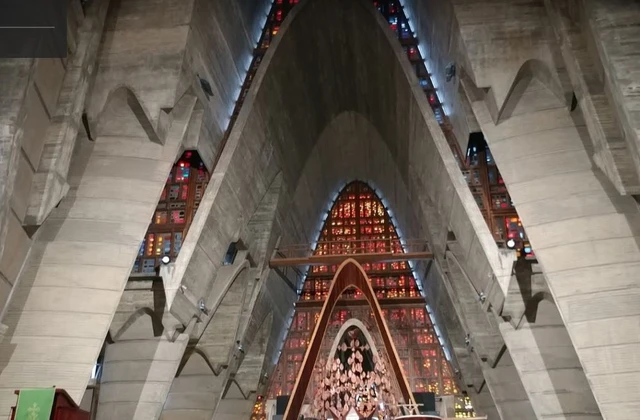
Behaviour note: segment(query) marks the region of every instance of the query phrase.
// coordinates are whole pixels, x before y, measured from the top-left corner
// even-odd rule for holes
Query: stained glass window
[[[536,259],[512,200],[483,136],[479,133],[474,133],[468,147],[464,173],[472,193],[498,245],[516,250],[518,256],[531,260]]]
[[[159,202],[152,218],[149,228],[141,245],[139,253],[131,273],[154,273],[162,257],[169,256],[172,261],[177,257],[188,229],[203,196],[209,179],[208,172],[196,151],[186,151],[174,166],[169,174]]]
[[[381,305],[408,380],[414,392],[431,391],[439,395],[460,393],[448,362],[445,357],[426,309],[424,298],[420,295],[408,261],[368,263],[362,264],[369,277]],[[390,249],[401,254],[403,249],[392,220],[381,200],[369,186],[361,182],[353,182],[344,188],[334,203],[323,226],[315,253],[350,254],[357,248],[368,253],[386,252]],[[309,270],[295,314],[268,392],[270,398],[291,393],[306,350],[336,269],[336,265],[314,266]],[[368,307],[358,303],[363,297],[359,291],[347,290],[332,315],[329,331],[323,342],[323,346],[327,352],[339,329],[348,319],[356,318],[372,329],[376,329],[373,315]]]

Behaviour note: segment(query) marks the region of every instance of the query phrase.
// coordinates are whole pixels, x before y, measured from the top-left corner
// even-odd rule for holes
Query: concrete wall
[[[101,33],[94,88],[86,105],[95,144],[80,144],[66,179],[64,157],[72,151],[74,135],[56,143],[45,136],[57,90],[74,97],[61,125],[77,123],[83,90],[64,90],[75,79],[87,84],[91,58],[72,64],[80,78],[63,78],[55,62],[0,62],[4,93],[0,102],[4,137],[0,169],[7,180],[0,192],[2,230],[20,245],[0,259],[4,293],[20,280],[3,321],[9,328],[2,346],[0,411],[14,402],[13,388],[59,385],[79,399],[121,296],[126,278],[170,167],[178,153],[190,123],[189,144],[196,145],[207,163],[213,163],[260,25],[265,2],[136,0],[111,4],[104,31],[88,25],[83,42],[91,46]],[[309,243],[315,240],[323,208],[342,184],[355,178],[371,182],[388,202],[405,237],[429,238],[439,264],[444,258],[450,231],[456,239],[456,255],[473,291],[486,293],[493,315],[499,315],[512,279],[513,254],[498,251],[398,43],[369,1],[307,0],[295,8],[264,60],[212,178],[171,279],[174,293],[182,283],[197,299],[223,295],[224,283],[216,282],[227,245],[242,237],[262,268],[281,234],[280,244]],[[594,148],[612,144],[590,138],[597,127],[586,126],[580,116],[590,114],[585,99],[573,115],[567,109],[573,83],[553,38],[549,5],[542,2],[495,0],[486,4],[466,0],[410,2],[419,38],[426,42],[430,64],[461,142],[479,125],[484,131],[548,279],[549,286],[588,380],[575,395],[582,395],[589,384],[604,419],[621,419],[637,408],[634,353],[637,321],[638,205],[618,192],[634,192],[623,180],[629,168],[615,159],[598,161]],[[491,369],[464,353],[458,333],[466,326],[486,342],[477,348],[494,348],[485,325],[463,322],[472,312],[444,309],[459,303],[446,277],[432,295],[436,321],[444,323],[466,382],[477,387],[477,402],[490,390],[497,404],[481,404],[489,414],[510,418],[509,403],[526,416],[537,415],[516,395],[501,396],[499,388],[536,395],[533,383],[521,380],[509,356]],[[632,42],[622,49],[615,41],[620,36],[634,37],[635,10],[621,14],[619,4],[590,1],[584,11],[606,81],[604,91],[616,103],[608,119],[618,121],[627,146],[633,151],[634,64]],[[265,350],[264,371],[295,297],[273,272],[257,271],[261,285],[248,295],[237,317],[240,337],[252,330],[265,307],[274,307],[274,331]],[[218,390],[221,409],[226,404],[222,389],[232,379],[186,358],[165,405],[165,411],[189,409],[191,402],[175,402],[201,380]],[[30,242],[21,224],[33,216],[37,223],[49,215],[36,234],[23,274],[18,273]],[[461,75],[449,86],[439,80],[447,62],[456,61]],[[216,94],[209,100],[202,95],[197,74],[210,81]],[[45,182],[25,196],[39,170]],[[71,188],[57,209],[49,211],[65,193],[65,182]],[[217,408],[209,402],[200,408],[209,415]],[[240,395],[259,387],[240,384]],[[57,164],[34,165],[45,156]]]
[[[237,68],[235,80],[240,80],[257,35],[261,12],[253,2],[197,2],[153,1],[113,2],[102,0],[91,3],[86,18],[70,19],[70,26],[78,31],[70,36],[71,57],[67,60],[2,60],[2,122],[6,127],[3,179],[1,244],[6,236],[12,244],[0,261],[2,280],[0,299],[5,302],[31,244],[21,224],[40,225],[31,255],[3,321],[9,326],[9,343],[5,342],[1,382],[6,394],[0,409],[4,410],[15,399],[7,392],[26,386],[63,386],[76,398],[82,395],[134,257],[170,167],[178,153],[196,97],[184,93],[191,90],[204,99],[194,73],[213,61]],[[59,366],[47,370],[52,375],[42,375],[42,369],[34,368],[35,375],[21,375],[30,364],[48,363],[40,358],[39,340],[47,342],[49,355],[72,350],[69,356],[72,367],[61,359]],[[67,175],[87,92],[92,91],[86,107],[94,144],[75,157]],[[211,165],[221,134],[214,138],[204,129],[204,139],[194,140]],[[228,121],[228,112],[211,113],[208,101],[197,108],[207,111],[204,125],[211,124],[210,117],[222,128]],[[207,15],[194,13],[209,6],[220,24],[213,33]],[[215,99],[220,109],[230,109],[236,98],[230,93]],[[232,46],[222,61],[217,51],[223,43]],[[57,323],[60,331],[46,332],[48,322]],[[198,31],[206,31],[205,41],[193,41]],[[236,83],[222,78],[217,83],[231,86]],[[53,302],[49,298],[55,290],[61,296]],[[50,213],[63,196],[61,205]],[[46,338],[51,333],[61,338]]]
[[[161,412],[171,385],[189,341],[189,335],[175,330],[177,323],[166,310],[166,301],[161,281],[157,279],[132,281],[128,282],[111,324],[109,337],[113,340],[107,343],[103,360],[97,408],[94,414],[97,420],[136,419],[157,419]]]
[[[4,319],[9,328],[7,337],[0,350],[4,356],[0,385],[2,389],[0,409],[6,411],[13,401],[12,390],[28,386],[57,386],[65,389],[78,401],[84,392],[92,369],[118,303],[142,237],[158,200],[168,172],[177,154],[182,137],[180,131],[171,133],[165,146],[151,142],[133,112],[128,111],[127,100],[131,100],[130,92],[123,89],[112,98],[111,105],[116,116],[86,152],[85,167],[75,166],[70,177],[71,192],[52,213],[37,233],[34,244]],[[179,114],[189,114],[196,100],[185,98],[175,109],[177,126],[181,125]]]
[[[513,85],[505,99],[504,109],[509,109],[498,125],[492,110],[494,99],[482,96],[470,86],[466,91],[474,102],[474,110],[505,180],[547,278],[550,287],[604,418],[624,418],[635,406],[635,386],[624,379],[627,374],[614,368],[603,369],[602,357],[618,359],[629,373],[637,369],[634,359],[621,356],[624,348],[632,348],[635,344],[622,344],[620,336],[628,337],[628,327],[636,324],[635,297],[639,252],[637,237],[637,204],[629,198],[621,197],[592,161],[592,149],[584,123],[578,114],[571,114],[552,82],[559,77],[555,67],[542,64],[553,51],[553,46],[548,41],[539,43],[529,57],[541,62],[525,62],[522,68],[512,70]],[[473,75],[478,67],[481,75],[491,72],[494,67],[509,68],[509,63],[527,61],[520,50],[502,49],[504,57],[496,57],[490,62],[477,61],[468,72]],[[492,43],[498,33],[494,31],[475,32],[474,45]],[[473,7],[460,8],[459,22],[477,15]],[[538,26],[542,25],[544,10],[537,7]],[[594,312],[593,307],[610,308]],[[499,38],[496,47],[505,41]],[[478,84],[483,78],[474,77]]]
[[[526,317],[522,321],[518,329],[512,328],[508,322],[500,325],[517,370],[524,384],[533,407],[539,419],[552,418],[563,418],[568,419],[580,416],[597,419],[602,417],[560,315],[553,301],[543,299],[530,307]]]

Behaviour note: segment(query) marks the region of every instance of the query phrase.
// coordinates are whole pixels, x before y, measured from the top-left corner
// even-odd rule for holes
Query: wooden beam
[[[384,298],[378,300],[381,306],[386,308],[393,307],[403,307],[403,306],[420,304],[424,305],[426,303],[424,297],[406,297],[402,298]],[[335,307],[342,307],[365,306],[369,304],[365,299],[345,299],[341,298],[336,303]],[[295,308],[322,308],[324,304],[324,300],[298,300],[295,304]]]
[[[433,253],[428,251],[422,252],[392,253],[349,254],[325,255],[313,255],[306,257],[288,257],[274,258],[270,260],[269,264],[270,268],[292,266],[323,265],[338,265],[350,258],[361,264],[366,263],[389,262],[400,261],[433,259]]]

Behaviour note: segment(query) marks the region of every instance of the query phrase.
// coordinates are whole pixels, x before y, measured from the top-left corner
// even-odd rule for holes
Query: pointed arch
[[[395,374],[405,402],[415,403],[414,398],[402,369],[401,361],[392,339],[391,334],[383,315],[382,310],[366,273],[360,264],[353,259],[349,258],[340,265],[332,281],[328,294],[317,322],[295,383],[292,395],[284,415],[284,420],[296,420],[303,404],[305,394],[316,363],[324,335],[326,334],[332,312],[336,305],[339,298],[346,289],[353,287],[361,291],[372,311],[375,322],[381,334],[383,343],[389,357],[391,367]]]
[[[124,334],[140,319],[148,315],[150,322],[151,331],[147,331],[153,335],[147,338],[156,337],[160,337],[165,331],[162,320],[151,308],[143,307],[133,313],[116,333],[112,335],[114,342],[116,342],[121,339]],[[169,338],[167,334],[164,335]]]
[[[497,118],[497,121],[503,121],[510,117],[515,108],[529,89],[532,89],[532,82],[536,82],[542,87],[548,90],[547,96],[551,102],[561,106],[570,99],[565,97],[561,94],[564,92],[560,83],[554,75],[547,64],[540,60],[536,59],[529,59],[523,63],[516,74],[512,83],[508,91]]]
[[[340,263],[349,257],[349,243],[356,244],[368,254],[379,254],[388,250],[388,243],[392,245],[394,254],[407,256],[392,214],[385,201],[371,185],[359,180],[340,185],[342,190],[333,195],[330,206],[323,206],[326,214],[314,252],[317,256],[329,252],[336,262],[325,265],[313,265],[308,272],[285,339],[281,343],[281,351],[267,391],[269,398],[292,394],[295,381],[332,280]],[[460,388],[436,325],[434,324],[411,266],[407,260],[398,260],[390,262],[369,262],[362,260],[361,264],[382,307],[385,319],[392,331],[402,358],[403,366],[407,366],[405,374],[414,392],[433,392],[439,395],[459,395]],[[331,342],[337,329],[350,318],[358,318],[367,325],[375,323],[364,303],[362,291],[356,287],[343,294],[344,299],[331,316],[329,337],[324,337]],[[310,383],[313,388],[315,384],[315,376]]]
[[[123,130],[126,130],[126,134],[140,136],[143,132],[150,141],[158,144],[162,143],[143,105],[131,88],[127,86],[121,85],[111,91],[106,99],[104,107],[98,116],[95,132],[95,138],[102,135],[107,135],[123,134]]]
[[[341,340],[348,329],[352,327],[356,327],[362,332],[371,348],[373,354],[377,354],[377,350],[375,342],[371,334],[366,326],[363,322],[356,318],[352,318],[343,324],[338,332],[335,337],[329,353],[332,358],[336,353]]]
[[[189,365],[194,365],[197,360],[199,360],[207,366],[209,371],[216,377],[220,375],[224,369],[223,367],[219,366],[214,366],[211,362],[207,354],[204,350],[198,348],[194,345],[189,347],[186,349],[176,373],[175,378],[180,377],[185,369]],[[193,370],[197,372],[201,372],[203,370],[198,368]]]

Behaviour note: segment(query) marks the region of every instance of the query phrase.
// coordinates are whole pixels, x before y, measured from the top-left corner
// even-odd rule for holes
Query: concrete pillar
[[[526,420],[535,420],[536,416],[508,350],[505,350],[496,367],[492,368],[485,364],[483,370],[487,386],[492,397],[501,420],[511,420],[515,419]]]
[[[108,345],[105,354],[96,420],[158,420],[189,340],[188,334],[181,334],[173,343],[164,336],[152,339],[134,339],[124,340]]]
[[[96,61],[110,0],[100,0],[92,3],[89,13],[81,23],[77,35],[77,45],[73,54],[67,61],[66,72],[61,84],[59,97],[55,97],[55,107],[51,115],[51,123],[44,136],[42,153],[39,161],[34,164],[35,169],[25,217],[25,225],[40,225],[52,209],[68,191],[67,177],[72,153],[78,133],[82,124],[81,118],[96,66]]]
[[[512,116],[498,125],[494,124],[484,105],[476,102],[474,106],[485,135],[548,281],[550,288],[604,418],[610,420],[627,418],[625,413],[634,412],[640,387],[633,372],[640,371],[640,361],[635,355],[640,342],[638,299],[640,295],[640,248],[636,234],[640,229],[640,210],[633,198],[620,196],[593,164],[583,139],[586,129],[539,79],[534,78],[518,82],[527,84],[514,90],[524,90],[522,102],[513,97]]]
[[[3,358],[0,380],[0,412],[7,412],[15,401],[14,390],[19,388],[56,386],[67,390],[78,403],[86,388],[90,375],[117,306],[137,252],[166,180],[167,175],[177,154],[195,99],[187,96],[172,109],[173,121],[164,146],[150,141],[128,104],[132,98],[125,90],[112,96],[109,124],[88,152],[85,160],[75,167],[70,179],[71,191],[40,228],[5,317],[8,327],[7,338],[0,347]]]
[[[25,100],[32,75],[35,59],[12,59],[10,60],[0,60],[0,177],[0,256],[2,254],[9,224],[10,202],[13,193],[14,183],[18,168],[18,161],[24,129],[23,124],[26,114]]]
[[[215,414],[215,420],[246,420],[250,419],[254,404],[254,401],[250,400],[226,398],[221,400]]]
[[[640,210],[632,197],[621,196],[595,163],[593,146],[579,108],[571,112],[571,92],[555,39],[539,35],[551,32],[544,2],[497,1],[487,4],[462,1],[454,3],[455,15],[460,27],[460,45],[464,45],[464,70],[461,81],[528,235],[539,262],[545,273],[550,289],[602,414],[606,420],[626,419],[638,409],[640,359],[636,356],[640,343],[640,247],[638,239],[640,228]],[[624,13],[603,14],[609,35],[618,31],[609,19],[630,22],[637,18],[637,8],[625,9]],[[627,87],[636,62],[622,60],[619,68],[624,68],[624,83]],[[505,18],[514,29],[513,36],[504,37]],[[619,54],[628,46],[615,41]],[[626,106],[633,102],[632,95],[623,99]],[[502,16],[493,21],[490,16]]]
[[[538,305],[534,323],[524,319],[519,328],[514,329],[510,323],[501,323],[500,328],[538,419],[572,419],[583,416],[596,420],[602,418],[599,410],[566,329],[555,304],[547,300],[542,300]]]
[[[470,396],[475,413],[479,416],[487,416],[487,420],[496,420],[500,419],[500,415],[497,409],[497,407],[492,395],[491,394],[488,387],[485,382],[485,384],[482,389],[477,393],[471,393]]]
[[[219,396],[224,390],[225,368],[214,368],[202,353],[195,351],[188,358],[186,362],[172,383],[160,416],[160,420],[211,420],[218,401],[214,396]]]
[[[602,417],[565,326],[549,292],[545,277],[536,263],[532,265],[520,260],[509,288],[509,293],[502,315],[510,321],[500,323],[500,329],[538,418],[538,419],[555,418],[561,419],[585,416],[595,419]]]

